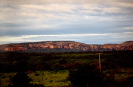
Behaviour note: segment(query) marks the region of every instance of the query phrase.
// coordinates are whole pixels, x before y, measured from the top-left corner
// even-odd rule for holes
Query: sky
[[[18,43],[27,42],[51,41],[74,41],[89,44],[97,44],[114,43],[118,44],[123,42],[126,41],[132,41],[133,39],[133,0],[0,0],[0,44]]]

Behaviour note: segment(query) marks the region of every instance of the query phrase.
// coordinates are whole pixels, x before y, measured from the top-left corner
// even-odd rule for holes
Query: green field
[[[70,86],[68,85],[72,83],[69,81],[67,81],[67,76],[68,78],[69,72],[66,70],[62,70],[57,72],[51,71],[37,71],[30,73],[26,74],[33,80],[29,83],[32,84],[41,84],[45,86],[51,86],[55,87],[60,86]],[[1,87],[4,87],[9,86],[7,85],[11,83],[10,78],[16,75],[16,73],[2,73],[4,74],[0,73],[1,75]]]
[[[61,86],[69,86],[70,83],[71,82],[66,80],[69,74],[70,73],[66,70],[64,70],[56,72],[52,71],[37,71],[33,73],[27,75],[32,79],[33,79],[33,81],[29,83],[34,84],[41,84],[45,86],[54,86],[52,87],[56,86],[54,87]],[[35,76],[35,74],[38,74],[38,76]]]

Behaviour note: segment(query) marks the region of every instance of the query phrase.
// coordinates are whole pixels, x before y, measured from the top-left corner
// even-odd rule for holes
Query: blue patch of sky
[[[3,27],[19,27],[30,26],[25,23],[21,24],[17,23],[13,24],[15,23],[1,23],[0,26]]]

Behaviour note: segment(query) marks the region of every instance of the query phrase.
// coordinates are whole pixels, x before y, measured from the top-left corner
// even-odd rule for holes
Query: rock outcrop
[[[0,45],[0,51],[4,52],[7,51],[15,51],[30,52],[69,52],[74,51],[72,52],[88,51],[112,51],[127,50],[133,50],[133,41],[129,41],[119,44],[111,44],[97,45],[93,45],[76,42],[72,41],[45,41],[43,42],[37,42],[27,43],[11,44]]]

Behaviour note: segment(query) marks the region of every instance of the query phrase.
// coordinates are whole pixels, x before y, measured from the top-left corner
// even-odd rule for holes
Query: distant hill
[[[122,43],[121,42],[121,46],[133,46],[133,41],[127,41]]]
[[[130,41],[124,42],[120,44],[107,44],[101,45],[87,44],[71,41],[44,41],[42,42],[34,42],[24,43],[12,44],[8,44],[0,45],[0,50],[1,52],[12,51],[28,52],[75,52],[90,51],[113,51],[128,50],[133,50],[133,41]]]

